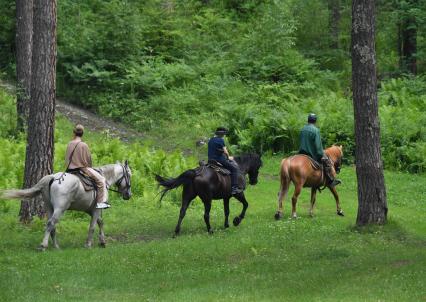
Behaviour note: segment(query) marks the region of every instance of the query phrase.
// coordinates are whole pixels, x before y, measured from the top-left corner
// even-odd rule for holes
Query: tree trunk
[[[31,67],[32,45],[33,15],[33,0],[16,0],[16,64],[17,86],[17,132],[23,132],[25,128],[28,116],[28,112],[29,108],[28,103],[30,99],[31,79]]]
[[[401,58],[400,56],[401,69],[405,72],[409,72],[416,75],[417,69],[417,63],[416,59],[417,47],[417,26],[416,22],[415,17],[411,16],[407,16],[402,22],[401,37]]]
[[[352,9],[352,81],[355,124],[356,160],[356,169],[358,184],[358,208],[357,225],[376,224],[384,224],[387,219],[387,208],[386,193],[380,147],[380,127],[378,113],[377,86],[375,48],[375,1],[367,0],[353,0]]]
[[[52,173],[53,168],[54,146],[54,132],[56,76],[56,0],[34,0],[34,24],[31,88],[31,95],[28,125],[28,132],[26,156],[25,169],[25,188],[33,186],[44,176]],[[21,221],[26,222],[30,221],[35,214],[42,218],[45,214],[45,209],[40,197],[30,200],[23,200],[21,204]]]
[[[328,0],[329,14],[330,12],[329,22],[331,38],[330,47],[333,49],[338,49],[339,45],[339,26],[341,17],[340,8],[340,0]]]

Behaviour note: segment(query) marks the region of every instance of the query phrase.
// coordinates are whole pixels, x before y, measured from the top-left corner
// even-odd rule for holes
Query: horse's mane
[[[343,148],[340,144],[340,146],[336,145],[332,145],[332,146],[326,149],[325,151],[328,155],[336,158],[340,158],[343,157]]]
[[[103,175],[106,179],[111,179],[115,176],[114,172],[115,166],[117,164],[108,164],[103,166],[97,167],[95,168],[101,170]]]
[[[246,163],[252,163],[262,166],[262,161],[260,155],[259,155],[255,153],[245,153],[238,156],[235,156],[234,159],[237,163],[241,164]]]

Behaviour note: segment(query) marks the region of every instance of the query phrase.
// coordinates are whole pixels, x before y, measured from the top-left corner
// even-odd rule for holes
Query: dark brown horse
[[[316,192],[321,186],[325,186],[329,188],[335,198],[338,216],[344,216],[342,209],[340,207],[339,197],[335,188],[327,185],[326,177],[321,169],[315,169],[312,164],[310,159],[304,155],[295,155],[288,158],[284,158],[281,163],[280,174],[281,181],[280,190],[278,196],[278,209],[275,215],[276,220],[281,218],[283,214],[283,201],[287,194],[291,182],[293,182],[295,188],[292,200],[292,217],[297,218],[296,209],[296,203],[303,187],[311,187],[311,200],[310,215],[313,216],[313,210],[316,199]],[[343,156],[342,146],[333,146],[326,149],[325,153],[329,158],[333,165],[332,173],[335,174],[340,172],[341,160]]]
[[[162,192],[161,200],[168,191],[183,185],[182,202],[178,222],[175,231],[175,236],[179,234],[183,218],[190,203],[195,197],[199,196],[204,204],[205,211],[204,214],[204,219],[209,233],[213,233],[210,223],[209,216],[212,200],[223,199],[224,203],[224,208],[225,220],[224,227],[229,228],[228,218],[229,216],[229,201],[231,197],[231,184],[229,175],[224,175],[206,166],[186,171],[176,178],[166,178],[156,175],[156,179],[159,184],[165,188]],[[245,154],[247,155],[238,156],[234,158],[238,165],[241,173],[239,176],[239,183],[240,187],[245,187],[245,175],[249,174],[249,183],[254,186],[257,182],[259,170],[262,164],[260,156],[256,154]],[[238,226],[245,216],[248,204],[243,192],[233,196],[243,204],[243,208],[241,214],[235,217],[233,221],[234,226]]]

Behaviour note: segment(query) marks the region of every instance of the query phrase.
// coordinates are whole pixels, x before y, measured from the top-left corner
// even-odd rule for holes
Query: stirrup
[[[100,202],[102,203],[97,203],[96,205],[96,209],[106,209],[112,207],[106,202]]]
[[[232,187],[231,191],[231,195],[236,195],[244,191],[240,188],[236,186],[234,187]]]

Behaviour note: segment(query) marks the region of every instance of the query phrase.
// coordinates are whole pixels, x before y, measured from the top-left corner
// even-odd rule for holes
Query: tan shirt
[[[67,167],[69,163],[68,169],[72,169],[88,167],[92,167],[92,163],[91,154],[89,148],[86,143],[82,142],[81,138],[77,137],[68,144],[67,149],[65,156],[65,162]],[[75,149],[71,159],[71,163],[69,164],[70,156],[74,149]],[[79,145],[76,147],[77,143]]]

